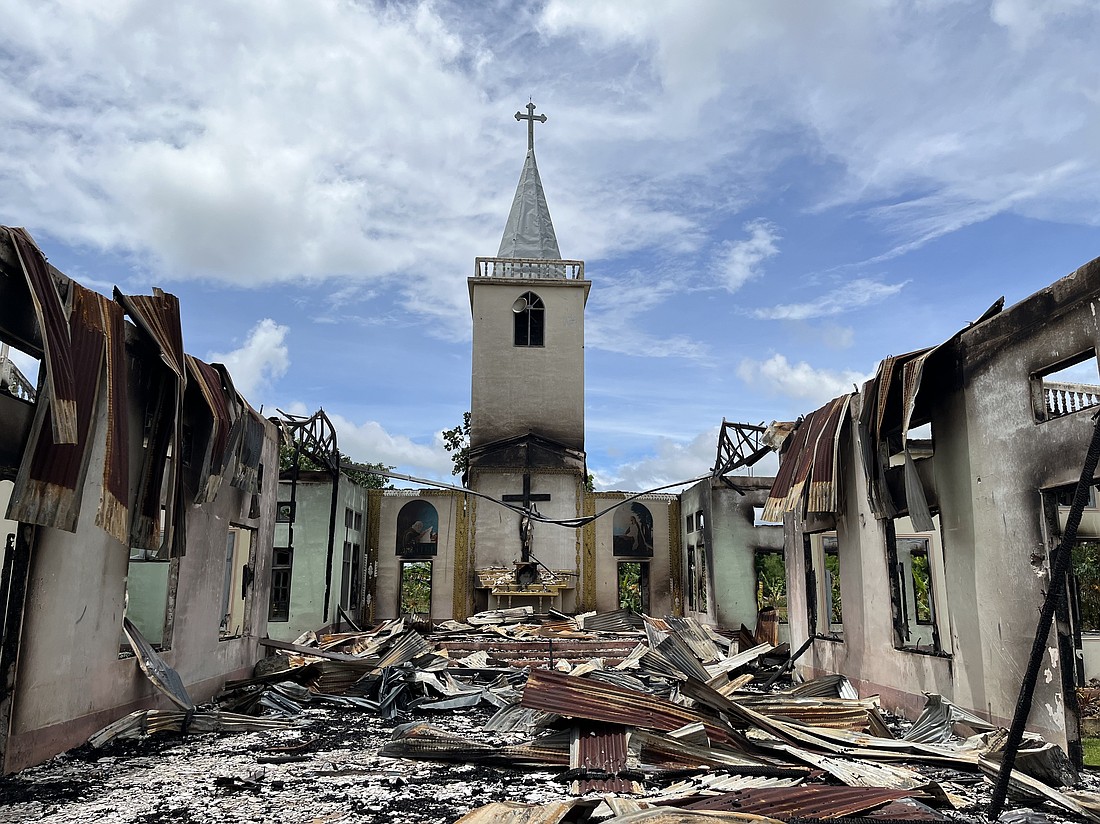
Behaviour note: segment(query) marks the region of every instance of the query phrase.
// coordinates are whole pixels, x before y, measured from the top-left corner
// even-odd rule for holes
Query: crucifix
[[[515,117],[517,121],[528,120],[528,145],[529,151],[533,151],[534,145],[534,122],[537,121],[544,123],[548,120],[546,114],[535,115],[534,111],[536,107],[532,101],[526,107],[529,113],[525,115],[518,111],[516,112]]]
[[[538,514],[537,507],[533,507],[534,502],[551,500],[551,494],[532,494],[531,489],[531,477],[529,472],[525,472],[523,476],[523,494],[507,494],[502,496],[501,500],[510,503],[522,503],[523,513],[520,524],[520,533],[522,545],[522,552],[521,556],[522,562],[527,563],[531,560],[530,555],[533,524],[528,516],[532,514]]]

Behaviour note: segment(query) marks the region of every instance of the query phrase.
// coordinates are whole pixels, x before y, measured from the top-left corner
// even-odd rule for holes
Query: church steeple
[[[502,238],[497,257],[548,260],[560,260],[561,256],[538,170],[534,152],[534,121],[547,122],[546,114],[534,115],[535,104],[528,103],[528,114],[516,113],[517,121],[528,120],[528,150],[515,195]]]

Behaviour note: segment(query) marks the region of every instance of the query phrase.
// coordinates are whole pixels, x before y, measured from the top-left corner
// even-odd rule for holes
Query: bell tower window
[[[512,308],[514,319],[514,346],[544,346],[545,308],[543,302],[539,296],[532,292],[526,292],[514,301]]]

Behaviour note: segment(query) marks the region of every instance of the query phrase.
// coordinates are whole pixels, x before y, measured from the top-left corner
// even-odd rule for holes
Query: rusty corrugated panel
[[[634,781],[618,776],[627,767],[627,741],[625,729],[621,727],[599,729],[589,728],[577,728],[574,733],[575,747],[571,747],[570,758],[570,768],[586,771],[607,773],[611,778],[583,778],[573,782],[573,793],[582,795],[591,792],[631,793],[636,789]]]
[[[702,722],[711,741],[731,745],[735,742],[732,731],[686,708],[655,696],[624,689],[585,678],[574,678],[551,671],[536,670],[532,672],[523,693],[522,706],[552,712],[564,716],[667,731],[671,731],[690,723]]]
[[[747,813],[779,818],[794,816],[822,819],[850,816],[869,811],[893,801],[910,796],[913,792],[878,788],[861,788],[813,786],[782,788],[763,788],[740,790],[682,805],[687,810],[717,810]]]
[[[806,699],[767,695],[763,696],[745,696],[738,699],[741,706],[748,706],[770,718],[790,721],[806,725],[848,730],[858,732],[866,731],[872,724],[871,713],[877,709],[877,701],[873,699],[850,701],[839,699]]]
[[[169,461],[169,455],[181,455],[183,400],[187,379],[182,337],[179,302],[176,296],[154,287],[152,295],[125,295],[115,287],[114,297],[144,334],[160,356],[159,361],[146,359],[149,400],[145,411],[149,416],[150,429],[137,489],[135,508],[131,521],[131,546],[160,550],[162,557],[183,554],[185,549],[185,517],[181,499],[182,487],[182,461]]]

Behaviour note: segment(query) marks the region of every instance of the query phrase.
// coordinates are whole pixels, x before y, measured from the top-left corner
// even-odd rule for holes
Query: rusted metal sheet
[[[522,706],[552,712],[567,717],[581,718],[608,723],[670,731],[697,721],[702,722],[712,742],[733,745],[735,740],[731,730],[686,708],[655,696],[624,689],[589,679],[572,678],[555,672],[538,670],[532,672],[523,693]]]
[[[716,810],[748,813],[777,818],[797,817],[823,819],[851,816],[868,811],[913,794],[909,791],[887,789],[816,786],[774,788],[759,788],[739,790],[717,796],[679,805],[688,810]]]
[[[608,777],[592,778],[582,777],[572,783],[572,792],[581,795],[591,792],[631,793],[638,789],[633,781],[619,775],[627,766],[627,739],[625,727],[593,727],[573,727],[570,750],[570,768],[585,773],[604,773]]]

